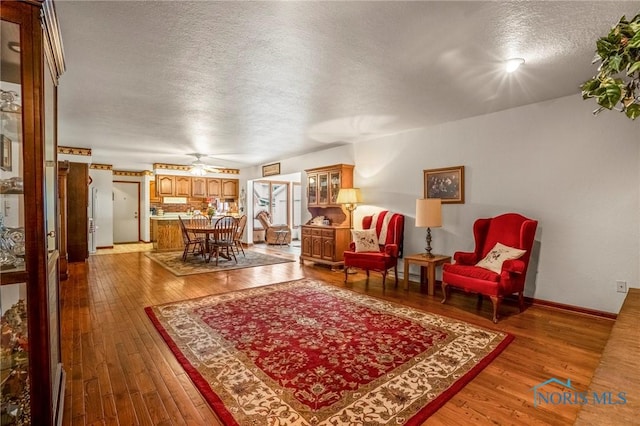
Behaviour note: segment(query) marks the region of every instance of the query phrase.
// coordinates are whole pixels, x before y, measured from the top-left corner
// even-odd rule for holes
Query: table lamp
[[[343,204],[345,208],[349,211],[350,217],[350,229],[353,229],[353,211],[357,208],[357,204],[362,202],[360,190],[359,188],[343,188],[339,190],[336,202],[339,204]]]
[[[437,198],[432,198],[428,199],[416,199],[416,220],[415,227],[426,227],[427,231],[426,240],[425,257],[433,257],[431,245],[431,241],[432,241],[430,228],[435,227],[442,227],[441,203],[441,199]]]

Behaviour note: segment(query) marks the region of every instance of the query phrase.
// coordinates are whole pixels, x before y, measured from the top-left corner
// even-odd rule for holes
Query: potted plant
[[[594,115],[605,109],[614,109],[619,103],[618,109],[626,114],[628,118],[635,120],[640,114],[640,13],[629,21],[623,16],[620,20],[611,30],[607,36],[599,38],[596,43],[596,54],[593,63],[600,62],[597,75],[581,85],[583,99],[595,98],[600,107],[594,111]]]

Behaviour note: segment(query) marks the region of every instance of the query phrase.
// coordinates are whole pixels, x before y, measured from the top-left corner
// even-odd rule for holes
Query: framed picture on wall
[[[3,135],[0,135],[0,151],[1,155],[0,160],[0,168],[4,171],[12,171],[12,143],[10,139]]]
[[[464,166],[456,166],[444,168],[424,170],[424,198],[440,198],[443,203],[464,203]]]
[[[271,164],[262,166],[262,173],[263,177],[271,176],[280,174],[280,163],[275,163]]]

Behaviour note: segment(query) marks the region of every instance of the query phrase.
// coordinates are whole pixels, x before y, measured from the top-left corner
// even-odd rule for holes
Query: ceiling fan
[[[223,170],[219,167],[211,166],[204,163],[200,158],[208,156],[204,154],[195,153],[190,155],[196,156],[196,160],[191,164],[191,169],[188,171],[192,174],[198,176],[203,176],[209,173],[217,173]]]

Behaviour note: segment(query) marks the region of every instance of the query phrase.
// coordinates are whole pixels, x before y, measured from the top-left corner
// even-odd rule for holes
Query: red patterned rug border
[[[187,374],[224,425],[240,426],[207,381],[182,352],[157,317],[152,308],[190,300],[198,300],[213,296],[217,296],[229,293],[247,291],[299,281],[306,279],[300,279],[268,284],[239,290],[232,290],[225,292],[145,307],[144,310],[152,323]],[[504,331],[468,323],[474,326],[494,332],[505,334],[503,340],[488,354],[466,373],[406,422],[405,425],[412,426],[418,426],[432,415],[461,390],[502,353],[515,338],[515,336]],[[356,292],[360,296],[370,297],[392,305],[420,310],[421,309],[411,307],[395,302]],[[439,314],[432,314],[456,321],[465,322]],[[344,291],[349,289],[338,287]]]
[[[192,365],[175,343],[158,319],[153,311],[152,307],[144,307],[145,311],[165,342],[173,353],[177,360],[191,379],[198,390],[209,404],[215,413],[225,425],[232,425],[239,426],[231,414],[218,396],[196,368]]]
[[[432,415],[461,390],[471,381],[499,355],[515,338],[511,333],[501,332],[505,334],[505,338],[500,342],[492,352],[485,357],[469,371],[455,382],[445,391],[434,400],[426,406],[413,417],[407,421],[406,425],[409,426],[419,425]]]

